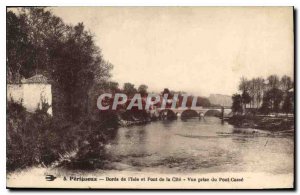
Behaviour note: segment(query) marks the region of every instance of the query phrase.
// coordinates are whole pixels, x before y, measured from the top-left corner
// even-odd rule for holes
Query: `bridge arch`
[[[184,110],[181,114],[181,118],[188,118],[199,117],[199,112],[196,111],[191,109],[186,109],[188,110]]]
[[[177,112],[176,114],[173,110],[169,109],[164,109],[159,112],[159,117],[163,120],[172,120],[177,119]]]

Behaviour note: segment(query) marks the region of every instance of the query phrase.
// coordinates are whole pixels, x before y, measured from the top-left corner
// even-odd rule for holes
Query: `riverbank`
[[[131,121],[123,120],[119,120],[118,123],[120,127],[127,127],[137,125],[143,125],[148,123],[149,122],[151,121],[147,120],[141,120]]]
[[[235,126],[235,127],[246,128],[252,128],[265,130],[274,131],[290,130],[294,130],[294,118],[292,117],[278,117],[262,116],[242,115],[235,115],[228,119],[228,123]]]
[[[8,185],[13,185],[23,181],[22,185],[29,186],[35,184],[38,179],[41,186],[54,187],[57,183],[61,186],[78,184],[77,187],[108,187],[112,185],[121,187],[121,182],[113,182],[101,180],[95,182],[63,181],[64,176],[91,177],[96,177],[100,179],[106,179],[106,177],[149,177],[153,176],[167,178],[179,177],[183,180],[186,175],[197,178],[197,187],[201,188],[211,184],[212,188],[236,185],[239,188],[252,186],[265,188],[275,186],[273,182],[278,182],[280,187],[289,187],[283,183],[291,185],[293,181],[294,155],[294,146],[293,137],[276,134],[269,136],[263,131],[259,131],[254,135],[238,132],[239,128],[235,128],[227,123],[221,123],[221,120],[215,117],[208,117],[202,120],[196,119],[185,120],[163,121],[152,122],[146,125],[139,126],[121,127],[115,132],[113,137],[104,146],[104,156],[97,157],[94,152],[99,153],[100,149],[94,147],[93,143],[86,145],[91,147],[79,148],[78,153],[70,156],[75,156],[75,158],[66,158],[71,163],[58,166],[53,165],[47,168],[43,166],[17,170],[8,174]],[[244,182],[198,182],[198,178],[209,177],[239,178],[244,177]],[[149,185],[142,182],[122,182],[125,184],[145,187]],[[178,186],[177,182],[151,182],[152,185],[157,184]],[[53,175],[58,178],[52,182],[45,181],[45,175]],[[194,183],[184,179],[184,187],[191,188]],[[263,178],[269,181],[258,184],[257,178]],[[79,165],[86,165],[90,169],[83,169]],[[32,182],[27,184],[24,180]],[[249,172],[256,175],[248,175]]]

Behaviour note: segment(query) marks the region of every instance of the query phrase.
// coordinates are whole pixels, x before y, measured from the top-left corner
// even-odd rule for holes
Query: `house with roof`
[[[42,75],[36,75],[34,76],[26,79],[22,79],[20,83],[8,84],[7,85],[7,101],[11,101],[11,100],[22,103],[22,104],[26,109],[29,112],[34,112],[39,106],[41,109],[42,102],[47,102],[50,106],[50,107],[47,112],[51,115],[52,115],[52,96],[51,85],[47,78],[48,77],[46,77]]]

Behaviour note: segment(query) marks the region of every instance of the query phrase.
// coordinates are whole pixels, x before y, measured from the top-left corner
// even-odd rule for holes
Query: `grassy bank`
[[[17,169],[23,169],[27,167],[38,166],[46,167],[58,163],[71,168],[88,169],[94,166],[92,161],[97,158],[100,162],[105,159],[105,154],[104,145],[116,134],[115,127],[110,127],[114,124],[113,117],[105,123],[96,120],[86,119],[76,123],[52,117],[43,108],[37,110],[33,113],[27,112],[24,107],[20,104],[12,101],[8,101],[7,106],[7,169],[9,172]]]
[[[228,123],[233,125],[237,127],[248,128],[253,128],[265,130],[275,131],[290,130],[294,130],[294,118],[292,117],[277,117],[263,116],[243,115],[234,115],[234,116],[228,119]]]

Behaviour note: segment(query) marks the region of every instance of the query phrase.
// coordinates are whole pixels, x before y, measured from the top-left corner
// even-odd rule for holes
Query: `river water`
[[[33,167],[8,174],[8,186],[21,187],[49,187],[86,188],[159,188],[175,189],[194,188],[200,189],[235,188],[247,189],[274,188],[288,188],[293,187],[294,137],[294,131],[287,131],[274,133],[255,129],[238,129],[226,123],[222,124],[220,119],[206,116],[205,120],[191,119],[184,121],[179,119],[174,121],[157,121],[145,125],[119,128],[116,135],[106,146],[106,159],[99,159],[104,163],[104,167],[94,170],[69,170],[59,167]],[[80,177],[97,177],[100,181],[92,182],[77,182],[69,180],[69,176]],[[148,182],[112,180],[107,178],[119,178],[132,177],[141,178],[146,177]],[[219,178],[218,182],[190,182],[188,177],[198,178]],[[222,178],[243,178],[243,182],[223,182]],[[151,181],[152,178],[164,178],[167,177],[172,178],[171,182],[165,182]],[[45,180],[45,175],[54,175],[58,179],[50,182]]]
[[[226,172],[261,172],[275,174],[289,174],[293,173],[294,138],[293,132],[280,132],[274,133],[267,131],[252,129],[235,128],[227,123],[221,123],[220,119],[213,117],[207,117],[204,119],[190,119],[183,121],[179,119],[174,121],[157,121],[141,126],[124,127],[119,129],[115,138],[105,147],[108,154],[108,169],[122,171],[134,171],[164,173],[203,173]]]

